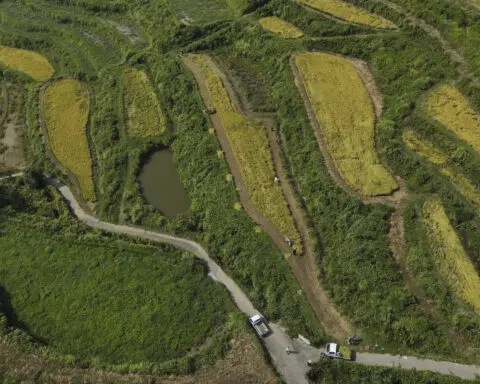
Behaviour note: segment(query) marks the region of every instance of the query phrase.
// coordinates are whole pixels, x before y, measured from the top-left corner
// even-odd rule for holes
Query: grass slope
[[[0,46],[0,66],[3,66],[13,70],[22,72],[34,79],[40,81],[46,81],[53,75],[54,69],[47,59],[43,56],[35,52],[19,49],[12,48],[4,46]]]
[[[279,35],[285,38],[299,38],[303,36],[303,32],[291,24],[277,17],[264,17],[259,20],[259,22],[264,29]]]
[[[423,210],[424,223],[430,243],[431,249],[435,256],[437,268],[442,277],[449,283],[455,293],[469,303],[480,316],[480,279],[477,272],[468,257],[457,234],[451,225],[442,205],[438,200],[428,200],[424,203]]]
[[[396,182],[380,162],[376,152],[374,135],[375,121],[373,106],[366,89],[353,65],[346,59],[332,55],[320,53],[303,53],[295,56],[295,62],[307,91],[309,99],[326,141],[329,152],[340,174],[353,189],[364,195],[379,195],[391,193],[397,186]]]
[[[131,69],[125,72],[124,79],[125,88],[124,101],[127,118],[127,135],[135,137],[143,137],[156,136],[162,134],[166,129],[166,119],[161,108],[159,101],[147,75],[144,71]]]
[[[29,332],[62,354],[72,355],[74,360],[97,365],[120,364],[158,363],[184,356],[194,347],[202,345],[209,335],[220,333],[229,312],[234,310],[225,291],[205,274],[204,267],[190,256],[168,246],[147,246],[96,233],[68,218],[68,212],[63,204],[58,201],[47,203],[39,201],[40,207],[24,209],[30,212],[36,210],[36,215],[4,210],[1,216],[2,228],[0,236],[0,268],[1,300],[7,310],[7,318],[12,326],[27,328]],[[13,206],[24,204],[16,191],[6,191],[0,186],[3,196],[11,196]],[[58,214],[52,207],[61,208],[63,218],[55,218]]]
[[[86,86],[75,80],[68,79],[55,82],[46,89],[43,95],[43,114],[49,139],[50,146],[57,160],[77,177],[81,187],[83,198],[92,201],[96,200],[93,177],[92,163],[86,131],[86,126],[89,118],[90,106],[90,97]]]
[[[478,151],[480,151],[480,119],[478,114],[471,108],[466,99],[459,90],[450,86],[444,85],[439,87],[429,94],[425,102],[424,107],[429,116],[443,125],[462,139],[473,146]]]
[[[384,29],[392,29],[396,28],[395,24],[387,20],[367,12],[348,3],[336,0],[298,0],[299,3],[346,21],[364,25],[375,28]]]

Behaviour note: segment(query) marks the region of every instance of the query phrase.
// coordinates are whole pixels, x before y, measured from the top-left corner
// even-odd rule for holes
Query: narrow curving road
[[[160,243],[166,243],[190,252],[207,263],[212,278],[225,286],[232,296],[236,305],[245,315],[249,316],[258,313],[249,299],[239,286],[230,278],[199,244],[189,240],[130,226],[118,225],[102,221],[86,213],[82,208],[68,186],[54,179],[48,179],[49,183],[58,189],[76,217],[81,221],[91,227],[105,231],[139,237]],[[273,363],[284,381],[288,384],[308,384],[305,374],[309,369],[306,363],[309,359],[315,361],[319,359],[321,350],[307,345],[300,340],[289,337],[284,329],[275,323],[269,323],[272,333],[262,340],[271,357]],[[398,367],[406,369],[426,370],[443,374],[450,374],[467,379],[472,379],[480,375],[480,367],[466,365],[450,362],[440,362],[432,360],[406,356],[368,353],[357,353],[356,362],[365,365],[369,365],[389,367]],[[10,178],[23,176],[23,173],[18,173],[8,176],[0,177],[0,181]],[[296,352],[288,355],[284,351],[288,345]]]

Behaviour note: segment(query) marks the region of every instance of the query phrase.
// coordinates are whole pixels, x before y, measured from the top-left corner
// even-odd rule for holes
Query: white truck
[[[328,343],[325,347],[325,351],[321,353],[321,357],[326,357],[340,359],[348,360],[352,360],[352,351],[349,349],[345,347],[339,346],[338,344],[334,343]]]
[[[258,314],[255,315],[249,318],[249,321],[252,326],[260,337],[266,337],[270,332],[270,330],[264,317]]]

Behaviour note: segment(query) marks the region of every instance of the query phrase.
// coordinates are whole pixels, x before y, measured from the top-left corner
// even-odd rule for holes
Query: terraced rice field
[[[90,154],[86,130],[90,107],[90,97],[86,86],[75,80],[68,79],[58,81],[49,86],[43,94],[43,115],[48,135],[50,147],[55,157],[61,164],[75,175],[80,185],[83,197],[87,200],[96,201],[93,179],[92,162]]]
[[[462,298],[473,307],[476,312],[480,315],[480,279],[473,265],[469,259],[463,247],[459,238],[451,225],[442,205],[438,200],[429,200],[424,203],[423,210],[424,223],[430,243],[431,250],[439,273],[449,284],[455,294]]]
[[[354,23],[361,24],[374,28],[383,29],[394,29],[397,27],[393,23],[376,15],[370,13],[347,3],[335,0],[298,0],[299,3],[319,11],[333,16],[339,19]]]
[[[403,134],[403,139],[407,146],[414,151],[420,156],[434,164],[440,166],[440,172],[449,178],[456,187],[460,190],[461,194],[475,206],[478,213],[480,213],[480,192],[467,177],[456,168],[449,164],[449,159],[447,155],[434,146],[431,142],[420,137],[412,131],[405,131]]]
[[[297,231],[281,188],[278,184],[274,183],[275,172],[270,148],[267,136],[263,126],[237,112],[210,58],[204,55],[191,54],[187,56],[200,67],[203,75],[211,98],[212,104],[220,118],[225,132],[249,194],[252,204],[284,235],[291,239],[298,253],[302,253],[300,236]]]
[[[165,132],[167,123],[166,118],[161,108],[159,101],[147,75],[144,71],[131,69],[125,72],[124,79],[125,90],[124,97],[124,104],[126,115],[127,135],[134,137],[145,137],[156,136]]]
[[[54,69],[46,58],[38,53],[31,51],[21,49],[17,49],[4,46],[0,46],[0,67],[6,67],[13,70],[22,72],[33,79],[40,81],[46,81],[53,75]]]
[[[375,149],[375,118],[373,105],[368,93],[352,63],[346,59],[332,55],[320,53],[302,53],[295,56],[295,62],[306,90],[312,108],[326,142],[327,148],[338,171],[344,180],[350,185],[352,189],[365,196],[384,195],[390,193],[398,187],[396,181],[381,164]]]
[[[277,17],[267,17],[259,19],[259,22],[264,29],[279,35],[285,38],[299,38],[303,36],[303,32],[291,24]]]
[[[423,106],[429,116],[443,125],[449,130],[456,134],[460,138],[473,146],[476,150],[480,151],[480,116],[470,106],[465,97],[455,88],[447,85],[442,85],[429,94]]]
[[[231,19],[234,17],[234,12],[227,4],[225,0],[169,0],[169,4],[170,6],[181,22],[187,25],[194,24],[201,24],[215,22],[220,20]]]

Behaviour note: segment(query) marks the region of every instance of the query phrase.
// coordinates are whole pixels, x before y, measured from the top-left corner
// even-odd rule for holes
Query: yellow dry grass
[[[397,27],[390,21],[382,18],[376,15],[372,14],[350,4],[341,1],[333,0],[298,0],[299,3],[305,5],[314,9],[331,15],[335,17],[346,21],[364,25],[375,28],[382,29],[394,29]]]
[[[263,126],[256,122],[236,112],[235,108],[231,101],[214,64],[208,56],[195,54],[189,54],[188,58],[198,65],[204,78],[210,97],[210,101],[217,112],[239,168],[246,187],[250,195],[252,204],[285,236],[291,239],[298,253],[302,253],[301,240],[295,226],[282,190],[278,184],[274,183],[275,171],[268,139]]]
[[[466,99],[456,88],[446,85],[444,85],[437,88],[432,92],[428,96],[424,103],[424,107],[429,116],[443,125],[463,140],[472,145],[476,150],[480,151],[480,116],[471,108]]]
[[[277,34],[285,38],[299,38],[303,36],[303,32],[291,24],[277,17],[267,17],[259,19],[259,22],[264,29]]]
[[[448,162],[449,159],[447,155],[434,146],[431,142],[420,137],[412,131],[405,131],[403,134],[403,139],[407,146],[414,151],[420,156],[440,167],[441,173],[448,177],[457,188],[458,188],[462,195],[474,205],[478,213],[480,213],[480,192],[466,176]]]
[[[4,46],[0,46],[0,65],[14,70],[22,72],[35,80],[42,81],[46,81],[53,75],[54,71],[53,67],[45,57],[36,52],[12,48]]]
[[[456,295],[462,298],[473,307],[476,312],[480,315],[480,279],[474,267],[468,257],[454,229],[451,225],[442,205],[438,200],[429,200],[424,203],[423,210],[424,223],[437,269],[440,274],[448,283]]]
[[[134,69],[130,69],[125,72],[124,81],[125,87],[124,102],[127,118],[126,122],[128,135],[134,137],[143,137],[156,136],[165,132],[167,123],[156,94],[146,73],[142,71]]]
[[[308,95],[309,100],[325,139],[329,152],[338,171],[345,181],[356,191],[366,196],[389,194],[398,187],[396,181],[381,164],[375,148],[375,118],[373,105],[368,93],[352,63],[346,59],[334,55],[319,53],[302,53],[295,56],[295,62]]]
[[[55,157],[61,164],[75,175],[80,185],[83,197],[87,200],[92,201],[96,199],[93,180],[92,163],[90,155],[86,130],[89,115],[90,101],[89,93],[85,85],[75,80],[68,79],[55,82],[47,88],[43,96],[43,114],[48,134],[50,146]]]

